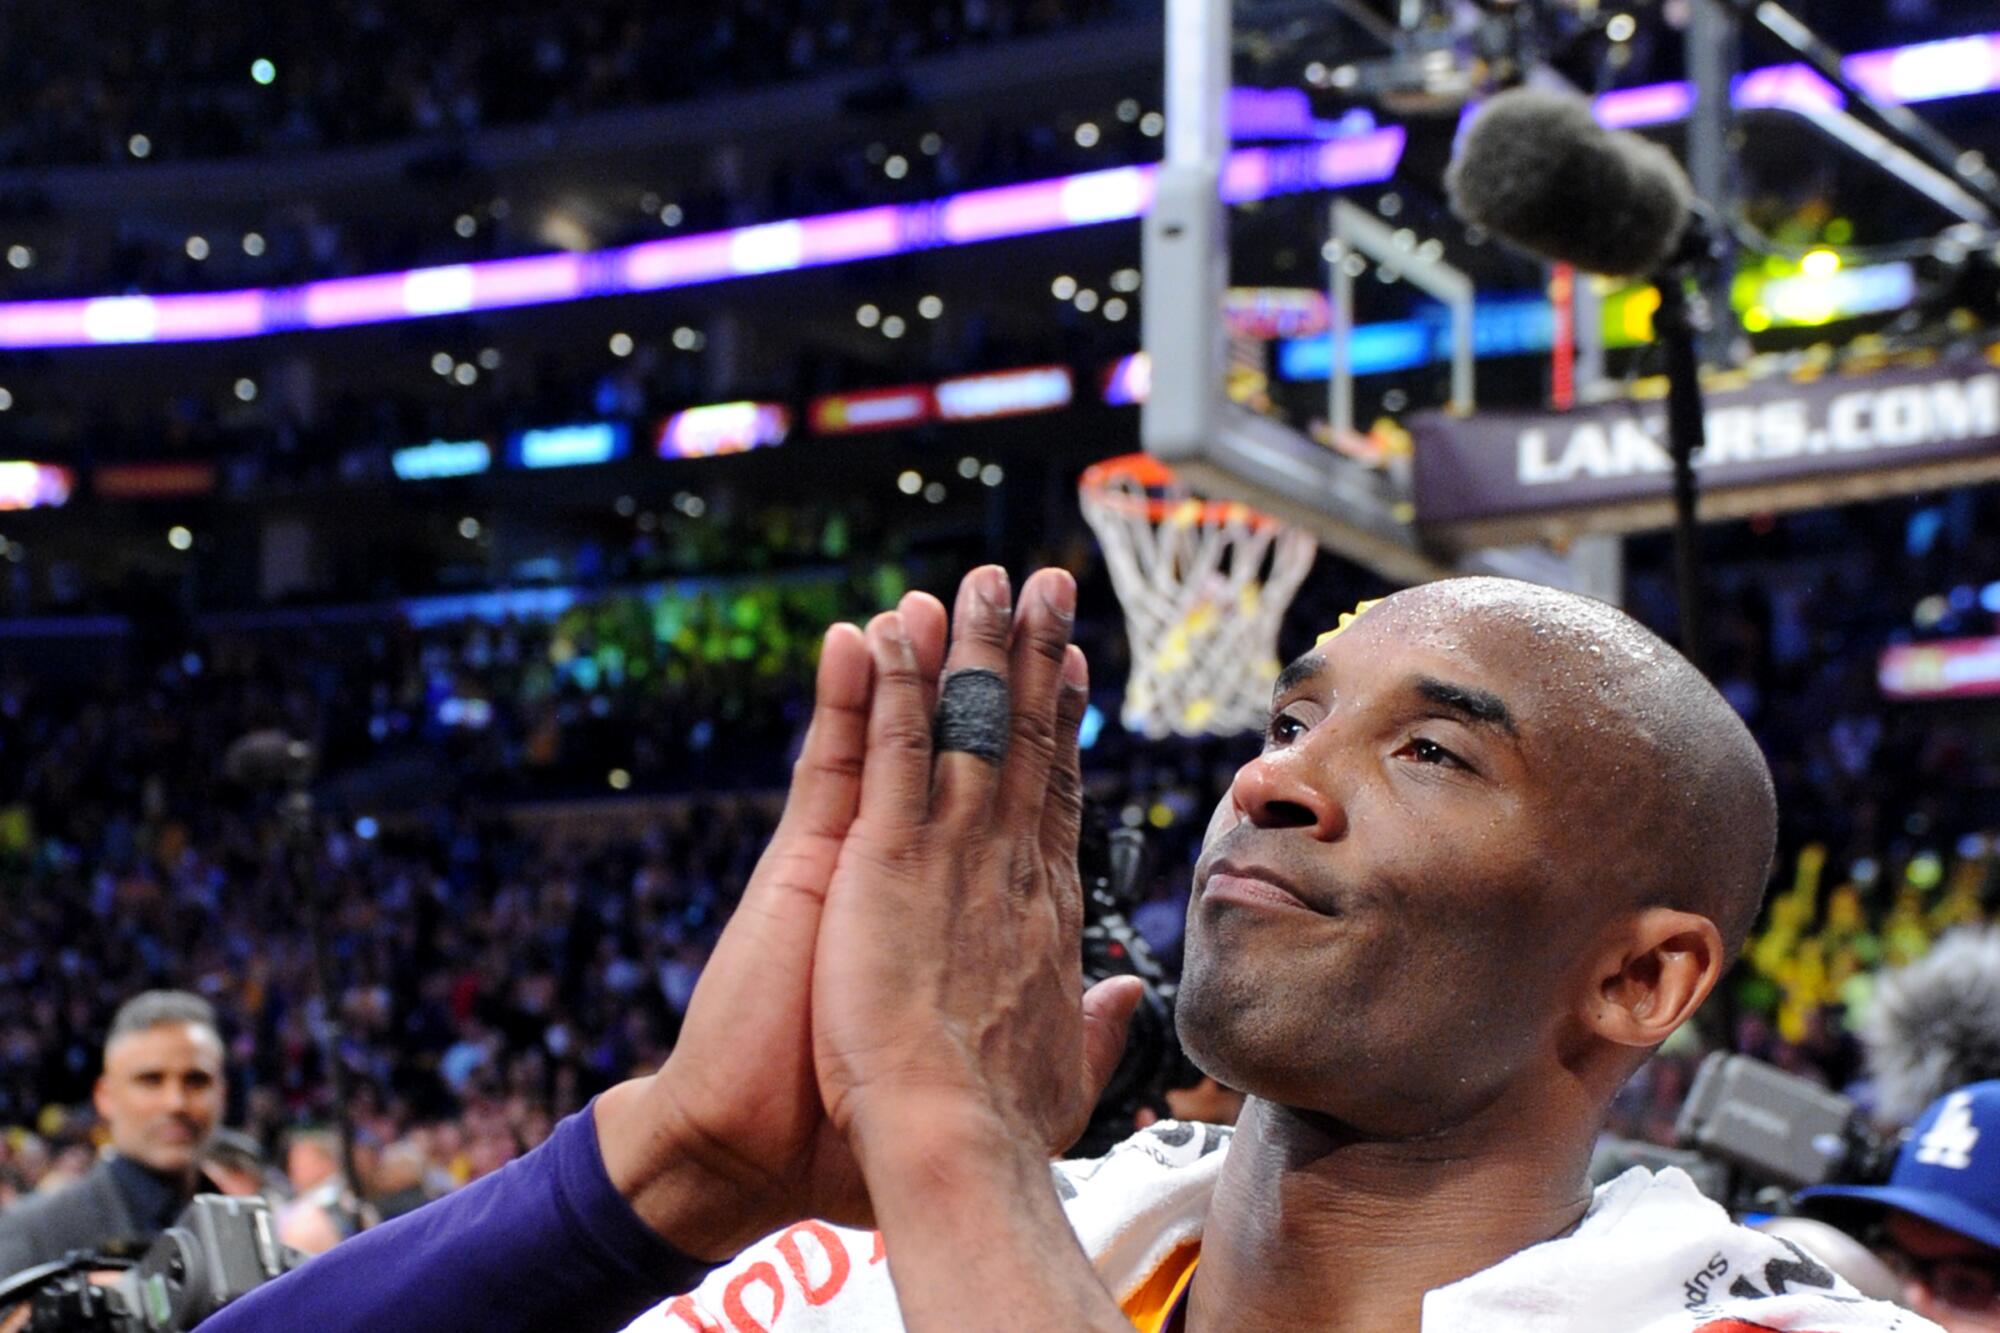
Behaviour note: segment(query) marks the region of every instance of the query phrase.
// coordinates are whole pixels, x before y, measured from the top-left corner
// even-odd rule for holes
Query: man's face
[[[1459,1122],[1497,1099],[1531,1060],[1555,1052],[1581,943],[1601,920],[1603,897],[1576,892],[1578,862],[1609,868],[1615,858],[1591,856],[1598,805],[1583,788],[1604,783],[1623,747],[1569,687],[1546,684],[1558,667],[1526,636],[1481,620],[1398,608],[1399,599],[1368,614],[1281,676],[1262,755],[1243,766],[1211,821],[1189,908],[1187,964],[1178,1006],[1181,1037],[1199,1066],[1224,1082],[1283,1105],[1324,1113],[1364,1134],[1413,1137]]]
[[[1950,1333],[2000,1333],[2000,1251],[1962,1234],[1900,1211],[1891,1211],[1885,1223],[1893,1265],[1906,1276],[1902,1304],[1937,1323]]]
[[[167,1023],[117,1038],[105,1050],[105,1069],[95,1088],[95,1105],[108,1127],[112,1143],[119,1153],[163,1174],[183,1173],[193,1165],[216,1126],[223,1100],[222,1054],[218,1038],[211,1030],[195,1024]]]

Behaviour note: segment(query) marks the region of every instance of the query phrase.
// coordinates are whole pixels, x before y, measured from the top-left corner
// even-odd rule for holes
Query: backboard
[[[1165,152],[1144,234],[1144,343],[1152,377],[1142,426],[1144,446],[1204,494],[1241,501],[1313,533],[1324,546],[1396,580],[1415,583],[1461,570],[1506,573],[1618,600],[1620,575],[1616,542],[1589,537],[1558,553],[1542,545],[1466,552],[1423,540],[1413,522],[1408,440],[1390,421],[1356,420],[1355,377],[1385,365],[1432,365],[1438,401],[1411,404],[1471,413],[1477,401],[1473,283],[1446,259],[1442,245],[1385,216],[1400,204],[1395,182],[1410,142],[1395,109],[1456,107],[1470,91],[1452,4],[1405,0],[1398,15],[1384,17],[1363,0],[1319,0],[1280,6],[1265,0],[1167,0]],[[1323,60],[1258,60],[1301,23],[1322,24],[1331,17],[1350,29],[1375,25],[1381,59],[1367,59],[1368,32],[1360,33],[1350,65],[1335,34]],[[1382,116],[1352,111],[1336,120],[1314,118],[1310,84],[1381,89]],[[1422,302],[1415,318],[1363,322],[1357,318],[1357,281],[1372,300],[1377,284],[1396,283]],[[1238,87],[1243,64],[1255,64],[1260,87]]]

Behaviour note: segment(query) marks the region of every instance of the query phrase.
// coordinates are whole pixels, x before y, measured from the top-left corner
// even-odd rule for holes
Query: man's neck
[[[183,1172],[161,1172],[129,1156],[118,1154],[112,1158],[113,1170],[121,1175],[121,1190],[133,1214],[132,1221],[144,1234],[155,1232],[169,1225],[196,1193],[200,1180],[197,1167],[191,1165]]]
[[[1309,1115],[1252,1099],[1231,1145],[1204,1228],[1200,1266],[1190,1294],[1188,1328],[1196,1333],[1297,1328],[1300,1310],[1312,1310],[1315,1326],[1417,1333],[1424,1293],[1487,1269],[1514,1253],[1574,1228],[1592,1197],[1586,1177],[1589,1137],[1573,1143],[1528,1135],[1501,1142],[1495,1130],[1478,1127],[1414,1144],[1355,1140]]]

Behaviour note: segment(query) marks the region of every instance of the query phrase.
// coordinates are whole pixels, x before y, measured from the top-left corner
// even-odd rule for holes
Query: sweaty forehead
[[[1459,578],[1422,585],[1388,597],[1355,623],[1355,628],[1387,629],[1391,626],[1421,642],[1447,643],[1501,653],[1545,651],[1560,647],[1583,651],[1593,647],[1622,658],[1652,659],[1660,646],[1652,634],[1612,606],[1584,597],[1520,581],[1495,578]]]
[[[1496,692],[1535,731],[1604,730],[1624,721],[1651,732],[1648,682],[1657,681],[1672,655],[1657,638],[1615,608],[1583,597],[1512,580],[1464,577],[1402,591],[1372,607],[1316,650],[1332,665],[1383,671],[1419,672]]]

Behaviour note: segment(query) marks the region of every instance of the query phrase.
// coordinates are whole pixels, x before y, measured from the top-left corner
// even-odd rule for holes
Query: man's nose
[[[1299,828],[1324,841],[1337,840],[1347,832],[1346,807],[1331,780],[1333,776],[1325,755],[1315,756],[1312,748],[1303,742],[1261,755],[1240,768],[1232,784],[1231,798],[1246,820],[1261,828]]]

